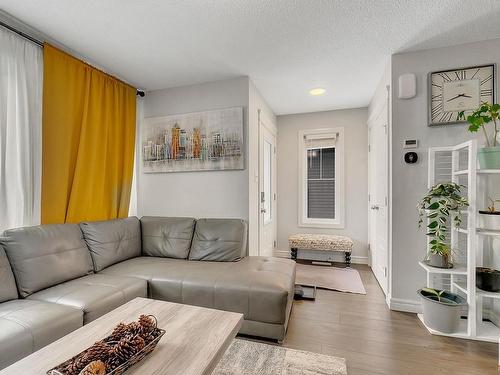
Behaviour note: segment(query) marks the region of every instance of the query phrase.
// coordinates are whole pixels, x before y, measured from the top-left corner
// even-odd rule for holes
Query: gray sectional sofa
[[[247,228],[245,221],[234,219],[204,219],[153,217],[131,218],[76,224],[45,225],[7,230],[0,239],[0,361],[0,369],[14,362],[136,297],[145,297],[242,313],[245,319],[240,333],[278,340],[284,339],[292,304],[295,274],[295,263],[287,259],[260,257],[246,257]]]

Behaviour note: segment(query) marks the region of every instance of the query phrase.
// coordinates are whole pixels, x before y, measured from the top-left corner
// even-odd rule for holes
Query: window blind
[[[318,219],[335,219],[335,147],[330,147],[326,148],[307,148],[307,217]]]

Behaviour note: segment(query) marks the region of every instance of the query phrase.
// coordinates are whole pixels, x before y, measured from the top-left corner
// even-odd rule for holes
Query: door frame
[[[386,219],[387,231],[387,271],[386,302],[389,307],[390,305],[392,290],[392,127],[391,104],[391,85],[386,85],[386,94],[383,100],[377,102],[367,121],[368,141],[368,147],[370,147],[372,126],[372,122],[378,117],[385,108],[386,114],[386,125],[387,161],[387,179],[386,183],[387,211]],[[369,198],[367,207],[368,217],[368,230],[369,256],[369,261],[371,258],[371,203]],[[368,193],[370,199],[371,189],[371,152],[368,152]]]
[[[278,130],[275,124],[266,117],[260,109],[258,111],[258,156],[258,192],[259,196],[258,201],[258,249],[259,255],[262,255],[261,251],[262,243],[262,232],[261,227],[263,223],[263,216],[261,212],[261,197],[260,199],[263,172],[262,167],[263,164],[262,155],[264,131],[269,132],[274,138],[274,151],[272,154],[273,158],[271,170],[272,181],[271,186],[273,199],[272,200],[273,224],[274,235],[272,256],[276,256],[277,244],[277,221],[278,219],[277,210],[277,140]]]

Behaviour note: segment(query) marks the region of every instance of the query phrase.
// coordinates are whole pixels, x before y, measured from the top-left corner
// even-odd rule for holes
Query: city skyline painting
[[[143,172],[148,173],[159,173],[197,171],[224,170],[244,169],[243,130],[243,107],[238,107],[231,108],[153,118],[146,118],[142,127],[142,150]]]

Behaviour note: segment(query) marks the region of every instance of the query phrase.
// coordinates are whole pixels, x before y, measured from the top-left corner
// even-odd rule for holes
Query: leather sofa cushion
[[[142,278],[149,281],[150,298],[242,313],[245,319],[261,322],[281,324],[285,324],[287,317],[287,307],[291,302],[294,291],[295,269],[295,262],[288,259],[265,257],[247,257],[238,262],[201,262],[167,258],[145,257],[139,257],[117,264],[105,269],[103,273],[115,276],[126,276]]]
[[[192,218],[151,217],[142,217],[140,220],[141,224],[142,240],[142,251],[143,255],[186,259],[189,253],[196,220]]]
[[[2,302],[18,298],[17,288],[15,282],[14,276],[13,276],[10,264],[4,250],[2,246],[0,246],[0,302]]]
[[[235,219],[201,219],[197,220],[189,257],[190,260],[217,261],[226,261],[230,262],[239,260],[246,255],[247,233],[247,226],[245,220]]]
[[[53,224],[12,229],[4,231],[4,237],[0,239],[0,244],[4,246],[16,279],[18,289],[21,297],[26,297],[35,292],[62,282],[77,278],[93,272],[92,261],[81,231],[77,224]]]
[[[113,264],[141,255],[141,233],[139,220],[135,217],[128,218],[93,222],[84,222],[80,224],[86,242],[90,250],[94,265],[94,270],[97,272]]]
[[[0,369],[9,365],[77,329],[83,325],[83,315],[81,310],[76,309],[61,305],[31,300],[13,300],[0,304]]]
[[[83,311],[85,324],[99,317],[133,299],[137,297],[147,297],[147,281],[138,278],[120,277],[98,274],[94,274],[54,286],[31,295],[29,299],[51,302],[72,307]]]

